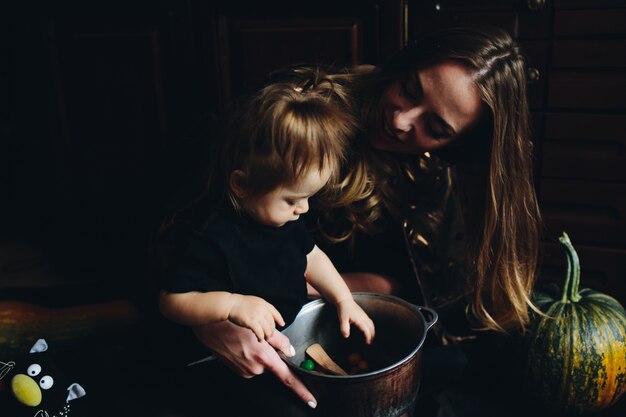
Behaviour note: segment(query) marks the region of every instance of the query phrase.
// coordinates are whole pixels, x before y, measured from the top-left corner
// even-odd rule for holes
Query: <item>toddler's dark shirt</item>
[[[242,294],[259,296],[275,306],[281,314],[287,325],[291,323],[307,299],[306,282],[304,278],[307,263],[306,256],[315,246],[307,231],[302,217],[281,227],[272,227],[263,225],[246,216],[227,209],[216,209],[200,227],[179,220],[171,226],[168,236],[170,251],[162,286],[165,291],[179,293],[194,291],[226,291]]]

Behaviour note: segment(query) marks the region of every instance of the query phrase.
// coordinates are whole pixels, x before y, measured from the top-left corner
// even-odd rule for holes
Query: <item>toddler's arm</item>
[[[159,306],[163,315],[173,321],[190,326],[199,326],[228,320],[237,325],[251,329],[260,342],[271,337],[275,330],[275,323],[284,326],[284,320],[274,306],[259,297],[238,294],[221,291],[174,293],[162,291],[160,295]]]
[[[353,324],[362,331],[368,344],[372,342],[375,334],[375,329],[372,321],[369,317],[354,300],[350,291],[345,282],[328,257],[322,250],[315,246],[311,252],[307,255],[307,268],[305,274],[307,282],[317,290],[324,299],[337,307],[339,318],[341,331],[344,337],[348,337],[350,333],[350,324]]]

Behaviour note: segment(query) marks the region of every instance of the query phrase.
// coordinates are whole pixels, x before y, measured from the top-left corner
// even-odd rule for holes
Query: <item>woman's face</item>
[[[469,72],[462,64],[452,61],[445,61],[417,71],[411,72],[406,79],[395,81],[387,87],[382,96],[380,117],[370,136],[370,144],[374,149],[409,154],[417,154],[442,148],[451,142],[460,134],[479,121],[483,106],[478,90]]]

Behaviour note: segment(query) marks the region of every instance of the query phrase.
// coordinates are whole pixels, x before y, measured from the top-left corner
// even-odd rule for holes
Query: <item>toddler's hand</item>
[[[228,316],[228,320],[240,326],[248,328],[252,330],[256,336],[259,342],[269,339],[275,333],[275,323],[284,326],[285,322],[276,308],[271,304],[259,297],[236,294],[232,294],[235,299],[232,305]]]
[[[350,325],[353,324],[364,334],[366,343],[371,344],[375,335],[375,330],[374,323],[358,304],[352,298],[351,298],[338,302],[336,305],[338,312],[341,332],[344,337],[349,337],[350,333]]]

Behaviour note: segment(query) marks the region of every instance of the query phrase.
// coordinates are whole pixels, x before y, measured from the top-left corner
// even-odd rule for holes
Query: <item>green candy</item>
[[[314,362],[308,358],[300,363],[300,367],[306,370],[310,371],[314,370],[315,366]]]

